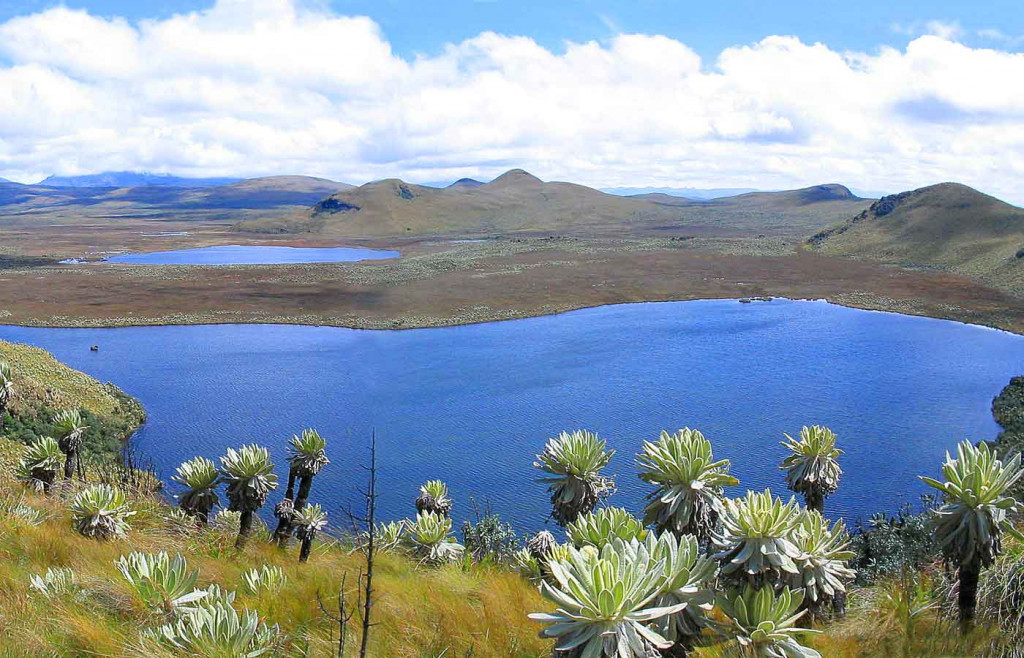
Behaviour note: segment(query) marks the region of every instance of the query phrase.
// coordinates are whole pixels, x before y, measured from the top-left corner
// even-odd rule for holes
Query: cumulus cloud
[[[767,36],[759,42],[726,49],[713,61],[704,61],[684,43],[659,35],[619,34],[603,42],[568,43],[555,52],[527,38],[488,32],[445,47],[436,54],[408,59],[396,56],[380,27],[367,17],[342,16],[292,0],[221,0],[209,10],[132,23],[59,7],[0,23],[0,176],[22,180],[103,170],[140,169],[190,175],[253,175],[301,173],[357,182],[393,175],[416,181],[439,181],[467,175],[486,178],[516,165],[548,179],[567,179],[598,186],[662,185],[778,188],[835,181],[870,189],[899,190],[945,180],[959,180],[1021,203],[1018,181],[1024,173],[1024,88],[1009,82],[1024,78],[1024,55],[962,45],[957,32],[932,26],[901,49],[881,48],[872,53],[842,52],[787,36]]]

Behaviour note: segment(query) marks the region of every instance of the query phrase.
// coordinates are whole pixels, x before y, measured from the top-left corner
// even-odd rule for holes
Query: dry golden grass
[[[141,638],[140,631],[164,621],[138,601],[113,564],[118,557],[133,550],[179,552],[187,557],[190,567],[200,569],[200,587],[214,582],[239,593],[235,605],[255,610],[267,623],[279,625],[289,636],[294,655],[333,656],[338,627],[319,609],[318,595],[333,613],[342,577],[347,579],[349,603],[355,601],[355,588],[363,563],[361,555],[329,537],[317,544],[307,565],[297,563],[297,546],[285,552],[268,543],[265,528],[239,553],[233,548],[234,530],[213,526],[205,530],[186,529],[172,516],[172,508],[159,499],[140,495],[133,500],[132,532],[125,540],[103,542],[84,538],[73,531],[65,500],[27,493],[0,469],[0,656],[13,658],[51,656],[162,657],[170,654]],[[401,555],[381,555],[375,573],[376,597],[370,646],[370,656],[405,658],[460,656],[522,658],[551,655],[551,642],[537,638],[538,626],[527,619],[527,613],[552,609],[529,582],[508,570],[480,565],[456,565],[440,569],[428,569]],[[908,656],[980,656],[996,637],[996,631],[983,625],[967,638],[961,638],[954,623],[944,619],[934,604],[909,620],[898,604],[899,582],[851,591],[849,617],[820,628],[823,632],[802,639],[828,658]],[[80,600],[69,598],[50,600],[30,590],[29,576],[44,573],[48,567],[72,567],[88,594]],[[288,580],[282,593],[255,596],[242,591],[243,572],[267,564],[282,567]],[[17,500],[49,515],[39,526],[21,522],[1,510]],[[735,643],[721,643],[695,650],[692,655],[703,658],[738,658]],[[359,615],[350,624],[347,656],[357,654]],[[0,460],[16,459],[21,447],[0,439]],[[931,587],[926,580],[917,589],[916,605],[930,603]]]
[[[162,621],[138,602],[113,563],[121,555],[134,550],[180,552],[188,558],[190,567],[200,569],[200,586],[215,582],[238,591],[237,605],[255,610],[269,623],[278,625],[292,637],[297,648],[308,643],[310,656],[329,656],[336,639],[336,626],[318,609],[317,594],[333,612],[342,576],[347,574],[350,602],[355,600],[355,588],[362,563],[361,555],[332,540],[319,543],[307,565],[297,563],[297,545],[286,553],[267,543],[264,535],[253,538],[244,553],[233,550],[233,532],[214,529],[182,533],[169,518],[170,508],[152,500],[136,500],[131,534],[125,540],[102,542],[80,537],[73,529],[62,500],[24,493],[9,479],[0,484],[0,499],[19,500],[51,516],[37,527],[0,514],[0,619],[5,620],[0,638],[0,656],[159,656],[159,650],[141,641],[139,631]],[[527,613],[545,608],[536,589],[516,574],[480,566],[426,569],[401,556],[381,555],[375,576],[377,599],[370,647],[372,656],[445,656],[516,657],[539,656],[549,651],[548,644],[537,637],[538,627],[527,619]],[[29,590],[29,577],[55,567],[72,567],[89,594],[83,601],[51,601]],[[253,596],[241,591],[242,573],[265,564],[281,566],[287,577],[287,585],[281,594]],[[358,616],[351,623],[349,649],[355,651],[358,640]]]

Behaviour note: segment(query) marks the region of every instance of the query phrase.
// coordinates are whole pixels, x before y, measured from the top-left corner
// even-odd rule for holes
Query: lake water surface
[[[198,454],[217,459],[227,447],[255,441],[271,448],[282,480],[286,479],[285,442],[290,435],[312,425],[328,438],[331,463],[315,480],[312,500],[323,503],[337,522],[340,504],[359,504],[370,432],[378,436],[382,519],[413,515],[418,484],[429,477],[445,479],[454,495],[458,522],[469,513],[471,499],[488,503],[521,530],[541,528],[549,508],[548,497],[530,465],[547,438],[566,428],[595,429],[617,452],[608,471],[618,477],[619,492],[609,501],[638,512],[649,488],[638,480],[632,458],[643,440],[687,425],[703,430],[743,484],[729,493],[768,486],[783,494],[781,433],[797,434],[803,424],[828,424],[840,435],[845,474],[839,492],[827,501],[828,512],[852,518],[895,509],[925,490],[915,475],[937,475],[944,452],[961,439],[993,438],[999,429],[990,416],[990,402],[1011,377],[1024,372],[1024,337],[947,321],[849,309],[820,302],[776,301],[748,304],[727,300],[611,306],[546,317],[441,329],[378,331],[274,325],[235,325],[78,329],[0,327],[0,338],[42,346],[72,366],[115,383],[145,403],[150,420],[137,436],[138,447],[155,461],[165,480],[179,462]],[[272,494],[267,513],[282,496]]]
[[[119,255],[108,258],[106,262],[155,265],[242,265],[265,264],[328,263],[399,258],[401,253],[395,251],[340,247],[330,248],[304,248],[281,246],[249,246],[229,245],[144,253],[134,253]]]

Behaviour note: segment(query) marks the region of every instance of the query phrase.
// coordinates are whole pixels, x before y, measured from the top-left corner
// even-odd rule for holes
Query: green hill
[[[15,397],[3,415],[3,427],[0,435],[26,444],[38,436],[53,435],[52,420],[59,411],[72,409],[80,411],[89,426],[84,438],[84,454],[105,463],[118,455],[123,443],[145,420],[145,413],[140,404],[111,383],[102,383],[61,363],[46,351],[25,345],[0,341],[0,362],[8,362],[15,375]]]
[[[881,198],[850,220],[815,235],[809,242],[811,247],[826,254],[876,260],[909,266],[950,270],[979,280],[998,288],[1017,293],[1024,293],[1024,210],[960,184],[944,183]]]

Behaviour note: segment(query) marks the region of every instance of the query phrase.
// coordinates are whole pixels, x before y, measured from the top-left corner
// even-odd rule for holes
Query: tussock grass
[[[126,539],[103,542],[82,537],[73,530],[65,499],[22,492],[18,484],[0,475],[0,498],[15,498],[49,515],[37,526],[0,513],[0,614],[5,632],[0,635],[0,657],[71,656],[162,657],[170,654],[140,638],[140,630],[166,621],[137,599],[114,565],[116,558],[133,550],[181,552],[200,573],[199,587],[214,583],[237,591],[236,606],[254,609],[269,624],[279,624],[290,636],[297,655],[329,656],[336,643],[337,626],[319,610],[318,594],[333,613],[342,576],[346,574],[351,603],[363,559],[343,543],[324,535],[305,566],[297,562],[298,544],[285,553],[269,543],[266,528],[260,527],[243,553],[233,548],[235,530],[229,526],[184,532],[167,504],[151,496],[135,498],[132,530]],[[436,569],[423,567],[405,556],[380,554],[375,579],[377,594],[370,655],[403,658],[459,656],[522,658],[550,655],[551,643],[537,638],[538,627],[525,616],[550,607],[524,578],[499,567],[465,562]],[[934,598],[934,579],[926,574],[904,582],[898,579],[850,592],[848,619],[823,626],[824,634],[805,636],[802,641],[828,657],[893,656],[985,656],[997,633],[983,624],[971,635],[961,639],[954,623],[946,620]],[[88,593],[84,599],[43,597],[29,590],[29,576],[44,573],[49,566],[73,568]],[[288,581],[281,593],[247,594],[241,584],[244,572],[267,565],[280,566]],[[699,648],[692,655],[707,658],[739,656],[733,643]],[[349,625],[349,652],[357,649],[359,616]],[[14,450],[0,440],[0,453]],[[907,609],[924,608],[908,619]]]
[[[22,502],[51,514],[41,525],[30,525],[0,513],[0,617],[4,622],[0,640],[0,656],[164,656],[160,649],[140,639],[140,630],[164,621],[139,601],[114,565],[117,558],[134,550],[179,552],[187,557],[190,567],[200,569],[199,587],[214,583],[237,591],[236,605],[256,610],[268,624],[279,624],[300,646],[308,643],[310,656],[329,656],[338,630],[317,606],[318,593],[333,613],[342,575],[347,574],[350,602],[355,600],[355,587],[363,560],[345,544],[324,536],[305,565],[299,565],[297,542],[285,553],[269,543],[265,530],[257,531],[244,552],[235,552],[232,528],[196,530],[186,535],[170,517],[171,508],[156,499],[144,497],[133,501],[132,530],[126,539],[103,542],[82,537],[73,530],[64,499],[26,493]],[[534,587],[517,575],[491,567],[456,565],[429,570],[400,555],[380,555],[375,576],[377,599],[371,645],[373,656],[409,657],[468,654],[480,657],[534,657],[550,652],[548,643],[537,638],[537,627],[525,615],[544,606]],[[89,595],[82,601],[48,599],[29,590],[29,576],[44,573],[49,566],[73,568]],[[266,565],[281,566],[288,580],[283,592],[253,596],[242,589],[243,572]],[[22,497],[19,483],[0,477],[0,497]],[[359,617],[351,623],[349,649],[357,649]]]

